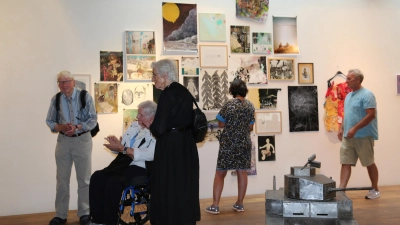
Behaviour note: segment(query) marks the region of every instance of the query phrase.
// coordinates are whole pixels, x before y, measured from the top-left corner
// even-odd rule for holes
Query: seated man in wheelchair
[[[110,144],[103,144],[114,153],[118,153],[118,155],[110,165],[102,170],[96,171],[91,177],[89,191],[89,200],[92,222],[92,224],[117,224],[119,217],[118,213],[121,196],[123,190],[134,177],[147,175],[145,161],[152,161],[154,157],[155,141],[148,128],[153,121],[157,105],[151,101],[146,101],[139,104],[138,109],[137,121],[133,121],[123,136],[119,139],[112,135],[105,138]]]

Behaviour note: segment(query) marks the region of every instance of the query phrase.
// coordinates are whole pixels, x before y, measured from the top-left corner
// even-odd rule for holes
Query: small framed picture
[[[200,67],[205,68],[227,68],[228,66],[228,49],[227,45],[201,45],[199,46],[200,54]]]
[[[282,125],[281,112],[279,111],[257,111],[259,112],[255,112],[256,118],[255,117],[256,131],[255,129],[256,134],[262,134],[281,133],[282,131]]]
[[[268,68],[269,80],[295,80],[295,75],[294,58],[268,58]]]
[[[87,91],[91,94],[91,75],[89,74],[73,74],[73,75],[75,82],[75,86],[78,88],[82,90],[86,90]]]
[[[298,83],[301,84],[313,84],[314,82],[314,78],[313,63],[298,63]]]

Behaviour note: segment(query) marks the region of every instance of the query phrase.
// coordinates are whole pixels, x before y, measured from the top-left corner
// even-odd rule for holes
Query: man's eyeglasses
[[[67,80],[65,81],[58,81],[57,84],[61,85],[68,84],[73,80]]]

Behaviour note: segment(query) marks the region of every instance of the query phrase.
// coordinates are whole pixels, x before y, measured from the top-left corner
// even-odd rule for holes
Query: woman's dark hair
[[[245,82],[241,80],[237,79],[231,82],[229,90],[230,94],[232,94],[233,97],[236,97],[238,95],[242,97],[246,97],[248,90]]]

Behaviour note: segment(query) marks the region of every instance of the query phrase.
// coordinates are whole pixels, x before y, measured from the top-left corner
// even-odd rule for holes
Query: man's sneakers
[[[380,197],[380,192],[375,190],[376,189],[373,189],[369,191],[365,197],[365,199],[375,199]]]

